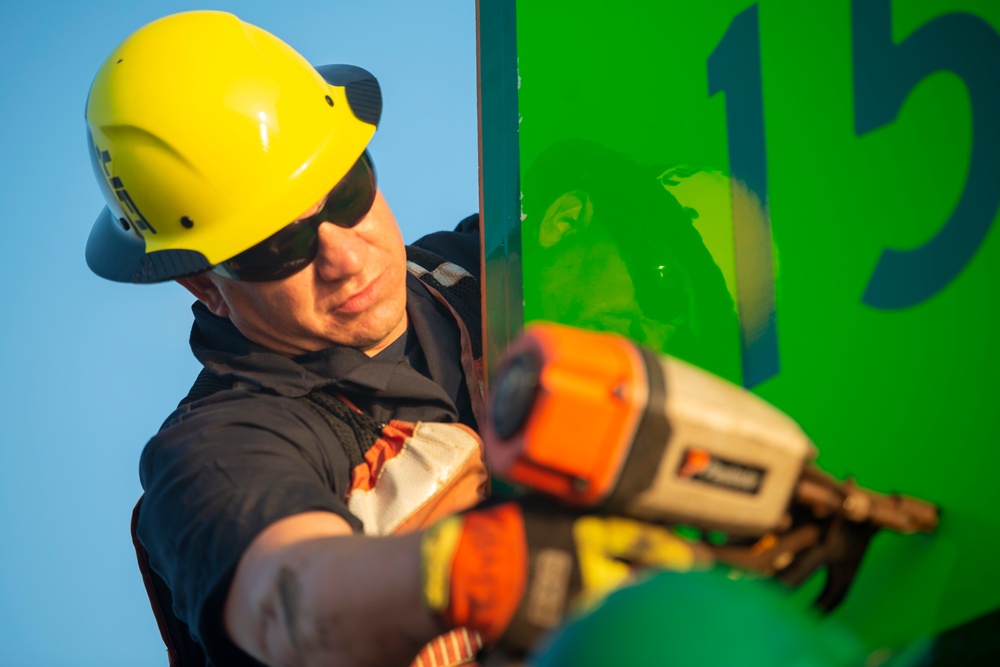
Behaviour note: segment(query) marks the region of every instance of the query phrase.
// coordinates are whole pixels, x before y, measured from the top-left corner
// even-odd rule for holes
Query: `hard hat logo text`
[[[148,231],[153,234],[157,233],[155,229],[143,215],[126,189],[120,178],[111,174],[108,165],[112,160],[109,151],[100,149],[94,141],[93,146],[97,162],[101,168],[108,184],[121,204],[123,212],[138,235],[142,237],[142,231]]]

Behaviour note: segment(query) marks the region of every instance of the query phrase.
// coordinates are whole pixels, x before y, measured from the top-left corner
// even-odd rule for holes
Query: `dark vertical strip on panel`
[[[523,328],[518,121],[518,89],[515,0],[477,0],[478,87],[479,91],[480,206],[482,211],[484,339],[487,370],[494,368],[498,357],[508,343]]]

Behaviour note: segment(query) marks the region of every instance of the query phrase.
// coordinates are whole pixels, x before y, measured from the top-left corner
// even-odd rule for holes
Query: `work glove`
[[[528,650],[542,634],[558,626],[569,615],[591,609],[610,592],[651,571],[666,569],[680,571],[709,565],[707,556],[697,550],[697,545],[676,536],[665,527],[631,519],[579,512],[536,497],[504,501],[491,501],[437,523],[425,532],[422,542],[423,601],[451,627],[464,627],[478,632],[486,646],[499,645],[514,652]]]

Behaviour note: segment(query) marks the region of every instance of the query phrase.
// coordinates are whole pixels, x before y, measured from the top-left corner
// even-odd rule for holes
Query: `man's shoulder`
[[[158,432],[147,444],[142,455],[142,462],[164,456],[196,457],[201,453],[211,456],[214,450],[252,447],[260,441],[284,441],[297,447],[309,441],[317,442],[325,433],[325,423],[304,401],[275,394],[246,383],[229,383],[229,387],[219,386],[212,391],[186,398],[163,423]]]
[[[478,278],[480,271],[480,215],[476,213],[461,220],[453,231],[445,231],[435,232],[422,237],[413,243],[411,247],[427,251],[459,266],[474,277]],[[422,267],[429,270],[435,267]]]
[[[433,233],[423,237],[407,248],[407,257],[411,266],[409,271],[425,285],[437,292],[438,298],[447,302],[454,315],[458,317],[470,339],[472,358],[479,359],[482,348],[481,324],[480,253],[479,215],[475,214],[462,220],[454,231]]]

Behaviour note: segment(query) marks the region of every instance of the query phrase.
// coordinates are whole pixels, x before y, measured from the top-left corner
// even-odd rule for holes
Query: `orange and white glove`
[[[692,545],[662,526],[619,517],[580,513],[538,498],[531,497],[501,502],[491,501],[463,513],[446,518],[425,531],[422,544],[423,600],[451,627],[463,627],[479,632],[486,646],[500,644],[516,650],[528,650],[543,633],[559,625],[568,614],[589,609],[614,590],[635,580],[637,572],[650,569],[687,570],[707,564]]]

